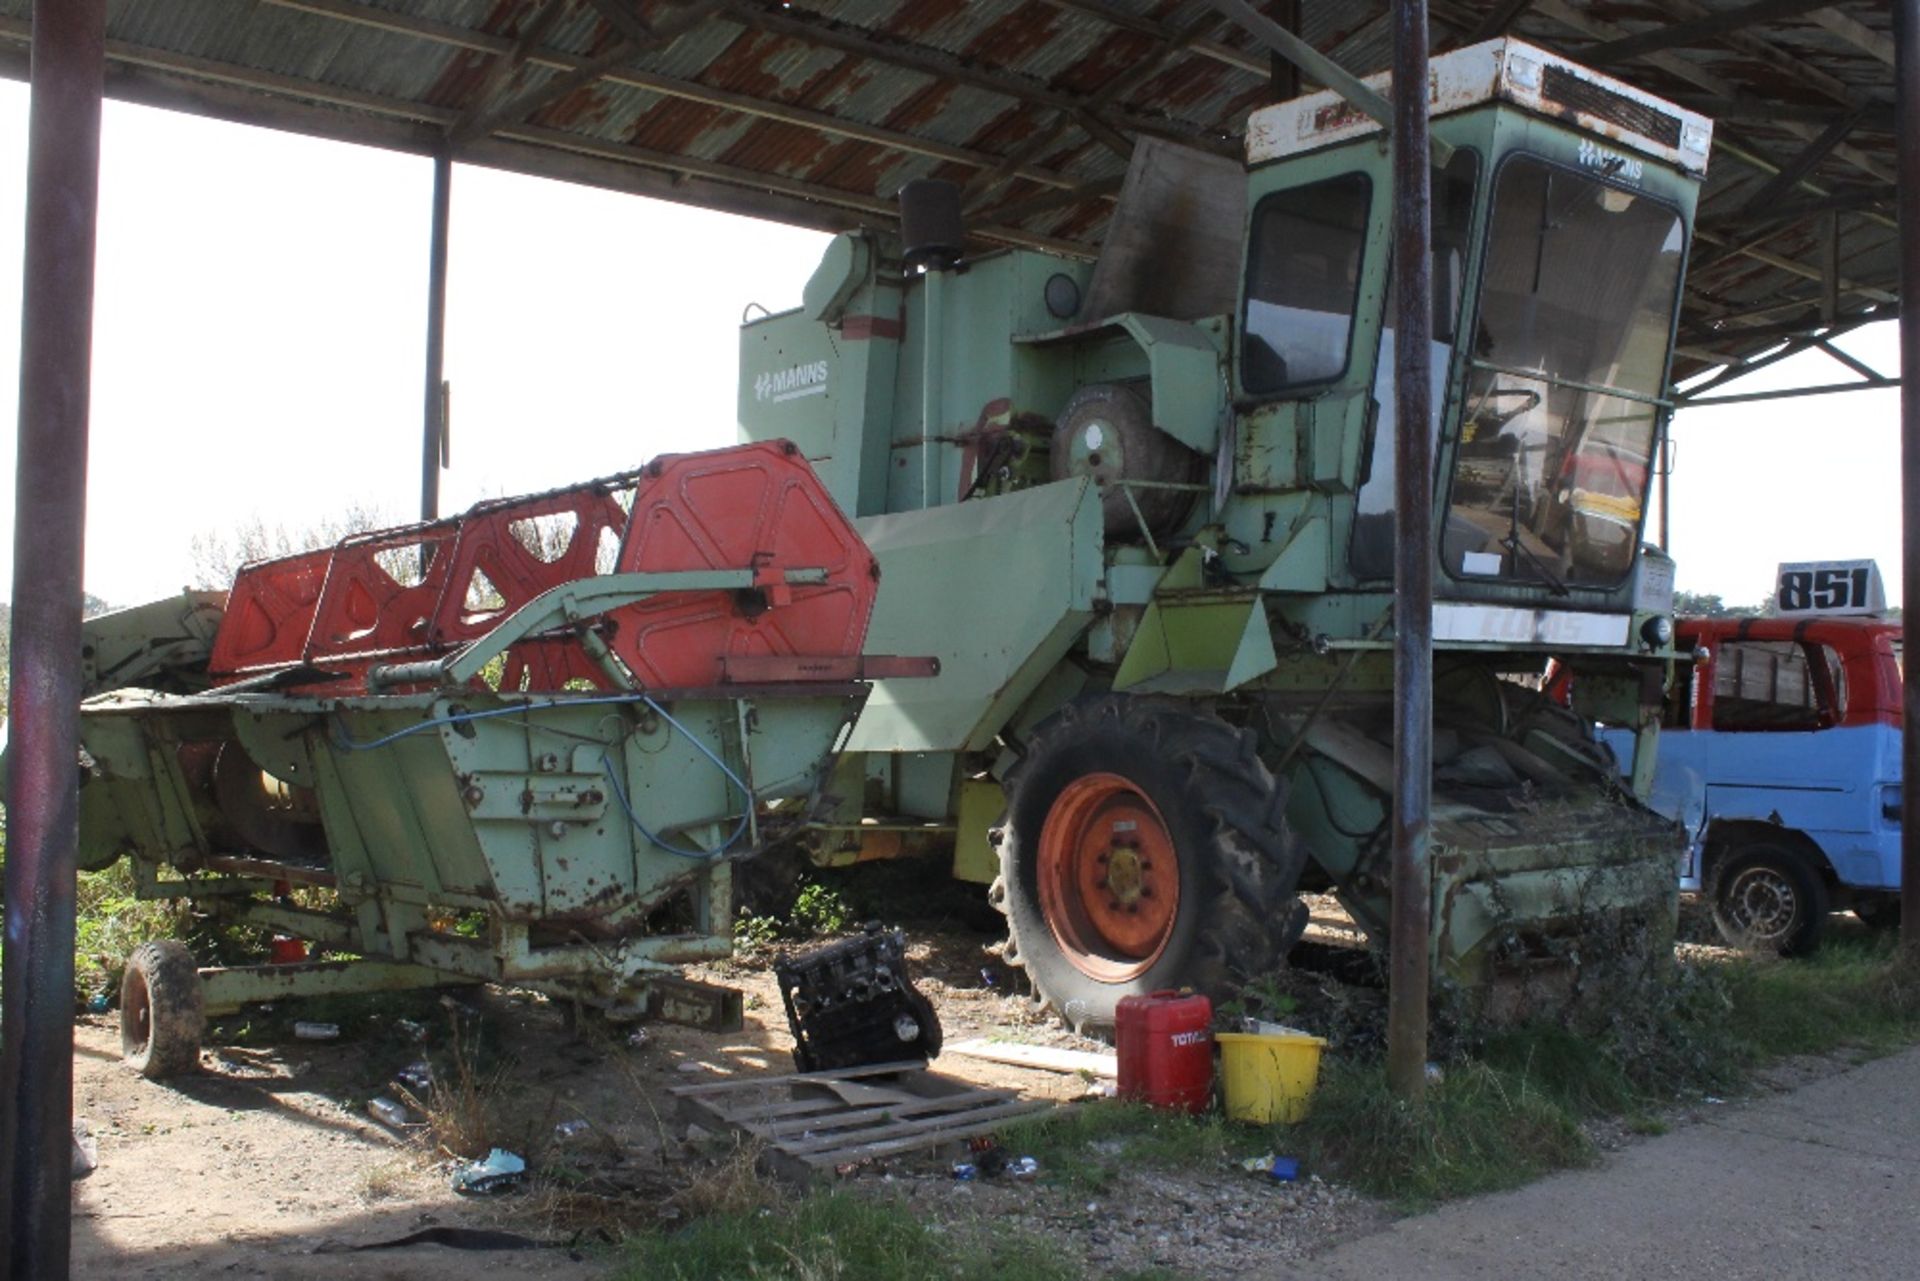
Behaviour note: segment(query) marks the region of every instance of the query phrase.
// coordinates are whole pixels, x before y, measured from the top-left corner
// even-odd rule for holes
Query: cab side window
[[[1715,671],[1713,729],[1734,731],[1815,730],[1838,724],[1845,715],[1845,671],[1837,653],[1827,646],[1788,641],[1729,641],[1722,646]]]
[[[1253,211],[1243,330],[1242,384],[1249,393],[1267,393],[1332,381],[1346,370],[1361,273],[1371,191],[1365,174],[1352,173],[1264,196]]]

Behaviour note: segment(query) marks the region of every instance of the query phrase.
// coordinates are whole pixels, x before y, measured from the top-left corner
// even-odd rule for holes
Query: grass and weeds
[[[703,1281],[707,1278],[793,1278],[797,1281],[895,1281],[907,1277],[948,1281],[1079,1281],[1085,1275],[1068,1250],[1038,1238],[999,1232],[971,1240],[929,1222],[907,1205],[829,1191],[749,1213],[702,1219],[675,1233],[645,1237],[635,1242],[616,1276],[624,1281]]]
[[[1388,1091],[1378,1065],[1331,1064],[1323,1074],[1308,1121],[1272,1135],[1278,1149],[1300,1155],[1309,1167],[1375,1195],[1413,1206],[1517,1186],[1551,1170],[1582,1164],[1592,1158],[1592,1146],[1582,1129],[1580,1116],[1526,1076],[1471,1062],[1452,1066],[1419,1106],[1404,1102]]]
[[[436,1152],[449,1157],[475,1159],[485,1156],[501,1140],[501,1114],[506,1107],[505,1088],[513,1064],[491,1059],[485,1053],[477,1020],[464,1027],[457,1011],[449,1011],[448,1022],[451,1032],[444,1051],[430,1058],[431,1084],[423,1091],[397,1089],[403,1100],[426,1119],[427,1138]]]
[[[1402,1205],[1415,1206],[1517,1186],[1547,1172],[1592,1161],[1595,1122],[1640,1135],[1664,1132],[1663,1111],[1689,1099],[1747,1089],[1756,1070],[1783,1057],[1844,1051],[1868,1058],[1920,1040],[1920,985],[1900,974],[1891,938],[1837,938],[1814,957],[1793,961],[1756,958],[1679,963],[1630,999],[1615,1002],[1578,1030],[1553,1022],[1492,1029],[1449,1029],[1461,1052],[1444,1064],[1417,1107],[1392,1096],[1378,1061],[1328,1057],[1306,1122],[1266,1129],[1234,1125],[1214,1116],[1191,1118],[1118,1103],[1085,1105],[1009,1129],[1007,1143],[1039,1159],[1047,1181],[1078,1190],[1101,1191],[1132,1168],[1219,1169],[1265,1151],[1300,1156],[1309,1169]]]
[[[76,880],[76,919],[75,988],[81,1002],[99,992],[116,1001],[127,955],[139,944],[155,938],[185,937],[192,929],[191,917],[180,902],[142,900],[136,897],[131,861],[123,858],[101,872],[81,872]]]
[[[1583,1164],[1594,1156],[1587,1123],[1606,1118],[1637,1134],[1663,1133],[1662,1110],[1692,1097],[1737,1092],[1751,1085],[1754,1071],[1783,1057],[1850,1050],[1870,1057],[1920,1040],[1920,986],[1900,975],[1890,939],[1840,939],[1810,958],[1790,961],[1758,958],[1680,964],[1641,1000],[1617,1006],[1594,1026],[1577,1031],[1555,1024],[1529,1024],[1488,1033],[1474,1054],[1447,1064],[1421,1107],[1412,1107],[1388,1093],[1378,1064],[1329,1062],[1308,1121],[1273,1138],[1328,1173],[1373,1194],[1414,1206],[1514,1186],[1554,1169]]]
[[[1506,1188],[1594,1159],[1598,1133],[1660,1133],[1674,1104],[1751,1087],[1756,1071],[1781,1057],[1842,1051],[1869,1057],[1920,1040],[1920,987],[1900,975],[1890,939],[1840,937],[1810,960],[1688,959],[1580,1023],[1444,1028],[1435,1043],[1452,1047],[1420,1105],[1404,1103],[1387,1090],[1378,1060],[1333,1053],[1325,1063],[1309,1119],[1294,1126],[1249,1127],[1215,1115],[1191,1117],[1115,1101],[1086,1103],[1008,1126],[998,1136],[1010,1150],[1039,1160],[1041,1183],[1075,1199],[1106,1196],[1133,1173],[1154,1169],[1240,1177],[1239,1162],[1269,1152],[1301,1157],[1309,1171],[1409,1208]],[[1035,1238],[946,1225],[897,1199],[834,1191],[797,1199],[772,1189],[737,1162],[706,1204],[682,1204],[689,1223],[632,1236],[622,1254],[622,1277],[867,1278],[1079,1278],[1082,1266],[1072,1254]],[[1287,1009],[1285,992],[1249,992],[1248,1007],[1276,1014]]]
[[[733,935],[736,951],[747,956],[759,955],[784,941],[802,941],[842,933],[852,928],[862,919],[840,888],[809,875],[803,881],[791,905],[782,914],[756,913],[742,906],[734,922]]]
[[[143,899],[137,896],[132,860],[123,857],[102,871],[79,873],[76,886],[75,993],[78,1004],[101,992],[117,1003],[126,957],[139,943],[168,937],[185,942],[202,964],[245,965],[267,959],[267,933],[255,927],[228,925],[193,911],[184,899]]]
[[[1010,1151],[1035,1157],[1048,1182],[1090,1192],[1106,1191],[1129,1170],[1145,1166],[1173,1169],[1213,1169],[1273,1150],[1266,1132],[1229,1122],[1216,1112],[1196,1117],[1118,1101],[1083,1104],[1011,1124],[1000,1136]]]
[[[1920,1039],[1920,981],[1898,969],[1895,937],[1883,935],[1860,940],[1835,940],[1807,960],[1751,963],[1729,966],[1727,1016],[1721,1033],[1731,1042],[1731,1052],[1748,1067],[1786,1055],[1824,1052],[1850,1046],[1880,1055]]]

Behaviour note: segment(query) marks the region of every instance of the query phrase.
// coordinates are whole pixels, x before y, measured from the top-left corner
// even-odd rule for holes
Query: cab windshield
[[[1442,540],[1442,566],[1456,578],[1542,583],[1558,595],[1573,586],[1611,587],[1623,580],[1632,565],[1649,478],[1685,241],[1681,217],[1670,206],[1527,156],[1506,163],[1496,183],[1477,327],[1473,332],[1458,447]]]

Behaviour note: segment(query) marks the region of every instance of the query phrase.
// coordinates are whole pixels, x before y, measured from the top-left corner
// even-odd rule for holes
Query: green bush
[[[181,937],[190,932],[192,920],[183,902],[144,900],[136,898],[131,863],[123,858],[101,872],[81,872],[77,878],[75,986],[79,1001],[101,991],[116,1001],[126,959],[133,948],[150,939]]]
[[[818,936],[838,933],[847,929],[852,921],[852,911],[845,898],[838,891],[819,882],[813,880],[802,887],[795,901],[790,918],[795,929],[803,936]]]

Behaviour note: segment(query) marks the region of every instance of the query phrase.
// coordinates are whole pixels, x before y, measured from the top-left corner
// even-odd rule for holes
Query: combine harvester
[[[671,983],[672,964],[725,952],[731,860],[775,843],[824,865],[938,851],[1008,915],[1008,957],[1074,1026],[1108,1027],[1121,996],[1185,984],[1212,991],[1279,964],[1306,924],[1301,891],[1332,890],[1379,950],[1388,936],[1393,456],[1389,155],[1374,121],[1327,92],[1253,113],[1246,166],[1142,141],[1096,265],[1027,250],[967,256],[955,192],[936,182],[903,191],[903,236],[851,232],[833,240],[798,309],[743,327],[739,449],[667,460],[642,473],[247,569],[228,597],[128,611],[91,624],[94,688],[153,688],[87,705],[86,864],[134,854],[143,894],[183,894],[228,916],[360,954],[364,962],[202,972],[207,1009],[294,992],[483,978],[533,984],[618,1008],[719,1017],[725,1002]],[[1433,59],[1437,564],[1432,939],[1438,981],[1474,993],[1566,991],[1615,959],[1642,966],[1668,952],[1683,834],[1643,806],[1671,663],[1671,561],[1639,545],[1689,232],[1711,138],[1708,121],[1523,43],[1501,39]],[[191,960],[167,944],[136,954],[128,991],[191,1006]],[[512,525],[567,514],[575,533],[558,557],[529,556]],[[317,915],[275,900],[297,882],[336,887],[342,911]],[[1632,730],[1629,786],[1587,727],[1597,720]],[[1578,676],[1572,710],[1537,691],[1550,656]],[[149,1055],[178,1065],[190,1040],[154,1013]],[[589,551],[621,527],[620,492],[636,494],[611,567]],[[480,911],[491,927],[479,940],[443,928],[447,914]]]
[[[930,183],[903,192],[903,239],[849,233],[832,243],[798,310],[743,327],[739,415],[746,438],[797,442],[886,571],[872,631],[877,649],[940,656],[938,678],[878,682],[843,755],[812,856],[823,864],[950,849],[954,874],[984,884],[1009,921],[1009,952],[1043,999],[1075,1026],[1109,1027],[1119,997],[1184,984],[1211,991],[1277,964],[1303,930],[1299,890],[1332,890],[1377,949],[1388,948],[1394,417],[1390,154],[1378,124],[1330,91],[1252,113],[1245,165],[1140,141],[1096,264],[1025,250],[967,256],[953,189]],[[1432,59],[1436,598],[1432,938],[1434,973],[1475,993],[1565,990],[1616,959],[1632,966],[1668,954],[1683,835],[1647,809],[1662,691],[1672,672],[1672,561],[1639,542],[1654,457],[1671,409],[1666,390],[1678,295],[1712,128],[1704,118],[1512,39]],[[1534,692],[1549,655],[1580,676],[1573,715]],[[1588,730],[1596,720],[1631,730],[1630,787]]]

